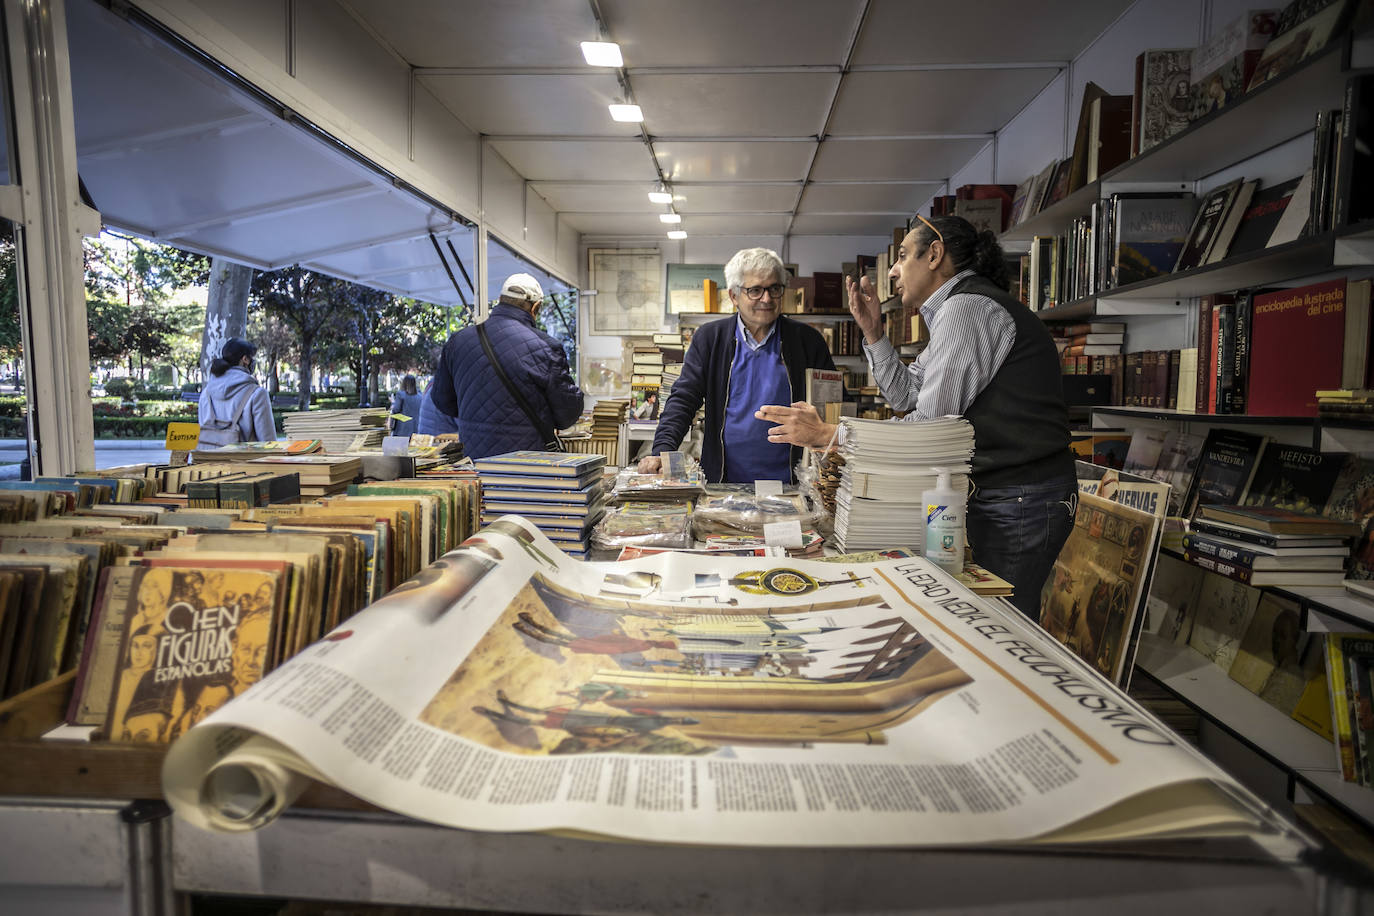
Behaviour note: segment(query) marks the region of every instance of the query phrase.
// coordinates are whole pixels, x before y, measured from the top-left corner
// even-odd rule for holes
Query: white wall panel
[[[524,242],[532,251],[548,253],[546,259],[553,262],[556,248],[557,230],[555,212],[550,205],[531,189],[525,193],[525,231]]]
[[[401,150],[406,149],[409,68],[383,47],[333,0],[297,0],[295,34],[296,77],[364,128]]]
[[[235,0],[229,4],[221,0],[194,0],[197,6],[276,65],[285,69],[287,65],[287,8],[290,0]]]
[[[854,261],[857,254],[876,254],[885,250],[891,242],[891,237],[875,236],[864,237],[824,236],[794,236],[790,239],[789,250],[784,260],[797,264],[800,275],[807,276],[819,271],[839,271],[843,263]]]
[[[1064,87],[1067,76],[1062,73],[998,133],[997,181],[1003,183],[1019,183],[1040,171],[1051,159],[1064,157]]]
[[[483,189],[482,202],[487,223],[505,239],[522,240],[524,227],[524,180],[501,156],[488,146],[484,148],[483,169]]]
[[[972,183],[994,183],[994,154],[993,145],[990,141],[980,153],[971,160],[965,166],[950,177],[949,185],[952,189],[956,189],[965,184]]]
[[[455,208],[470,218],[476,219],[480,206],[480,162],[481,148],[478,136],[446,109],[425,86],[416,84],[414,97],[412,160],[453,188],[457,196],[451,202]]]
[[[556,261],[562,275],[572,283],[580,287],[584,280],[584,268],[581,260],[580,233],[559,218],[557,222],[557,244]]]
[[[771,236],[761,235],[703,238],[689,237],[684,243],[685,252],[681,263],[714,264],[724,264],[738,251],[745,248],[764,247],[772,250],[781,256],[783,241],[782,236]]]

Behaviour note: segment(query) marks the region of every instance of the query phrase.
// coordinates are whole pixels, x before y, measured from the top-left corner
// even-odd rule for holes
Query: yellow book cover
[[[183,567],[143,567],[128,596],[127,613],[113,685],[113,700],[104,727],[111,740],[166,744],[260,679],[265,670],[275,622],[281,571],[257,569],[217,569],[210,573]]]

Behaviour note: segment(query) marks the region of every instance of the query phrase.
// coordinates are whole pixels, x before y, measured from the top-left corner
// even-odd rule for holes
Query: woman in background
[[[269,395],[252,374],[257,346],[241,338],[230,338],[223,346],[220,358],[213,360],[210,370],[211,376],[204,385],[199,398],[198,417],[201,430],[198,448],[208,448],[242,442],[268,441],[276,438],[276,434]]]
[[[394,396],[390,408],[392,414],[400,414],[408,418],[403,420],[396,418],[392,419],[391,435],[408,437],[417,432],[417,420],[420,414],[423,399],[417,389],[417,381],[414,375],[407,374],[402,380],[401,387]]]

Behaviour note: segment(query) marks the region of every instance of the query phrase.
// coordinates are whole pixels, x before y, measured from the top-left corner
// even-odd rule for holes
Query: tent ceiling
[[[1129,5],[1129,0],[1059,0],[1053,16],[1028,16],[1015,0],[970,0],[945,6],[887,0],[349,0],[344,5],[383,46],[413,66],[416,78],[514,168],[569,226],[591,237],[662,238],[665,228],[645,194],[661,175],[672,182],[676,206],[690,235],[881,235],[932,195]],[[79,171],[110,225],[266,268],[300,261],[322,271],[442,302],[458,301],[426,235],[450,238],[472,272],[472,228],[337,148],[284,121],[259,100],[198,67],[92,2],[68,1]],[[577,42],[597,37],[596,9],[626,58],[624,74],[585,65]],[[625,94],[620,75],[647,116],[643,127],[612,122],[604,106]],[[980,26],[1014,16],[1015,33]]]
[[[571,226],[590,236],[663,236],[646,193],[660,175],[670,181],[689,236],[749,234],[887,235],[897,214],[910,214],[971,158],[1129,5],[1129,0],[1060,0],[1051,16],[1027,16],[1016,0],[972,0],[943,6],[886,0],[528,0],[500,4],[499,16],[483,0],[350,0],[350,8],[473,129],[481,134]],[[578,42],[599,37],[595,9],[624,54],[629,90],[646,115],[642,133],[611,121],[604,106],[625,93],[611,71],[588,67],[579,59]],[[1014,34],[981,26],[1006,17],[1019,23]],[[897,181],[854,189],[848,182]],[[446,43],[435,38],[446,27],[453,29]]]
[[[459,303],[459,297],[439,263],[427,233],[451,242],[473,274],[473,229],[418,196],[399,189],[384,176],[265,109],[260,101],[238,90],[94,4],[85,1],[67,4],[78,171],[107,225],[170,244],[267,269],[299,263],[328,274],[444,304]]]

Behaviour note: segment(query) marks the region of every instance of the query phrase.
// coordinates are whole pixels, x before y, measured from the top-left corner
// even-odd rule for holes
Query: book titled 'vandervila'
[[[1316,390],[1340,388],[1344,340],[1346,280],[1340,279],[1255,296],[1252,302],[1252,330],[1248,392],[1248,412],[1255,415],[1276,416],[1317,416]]]

